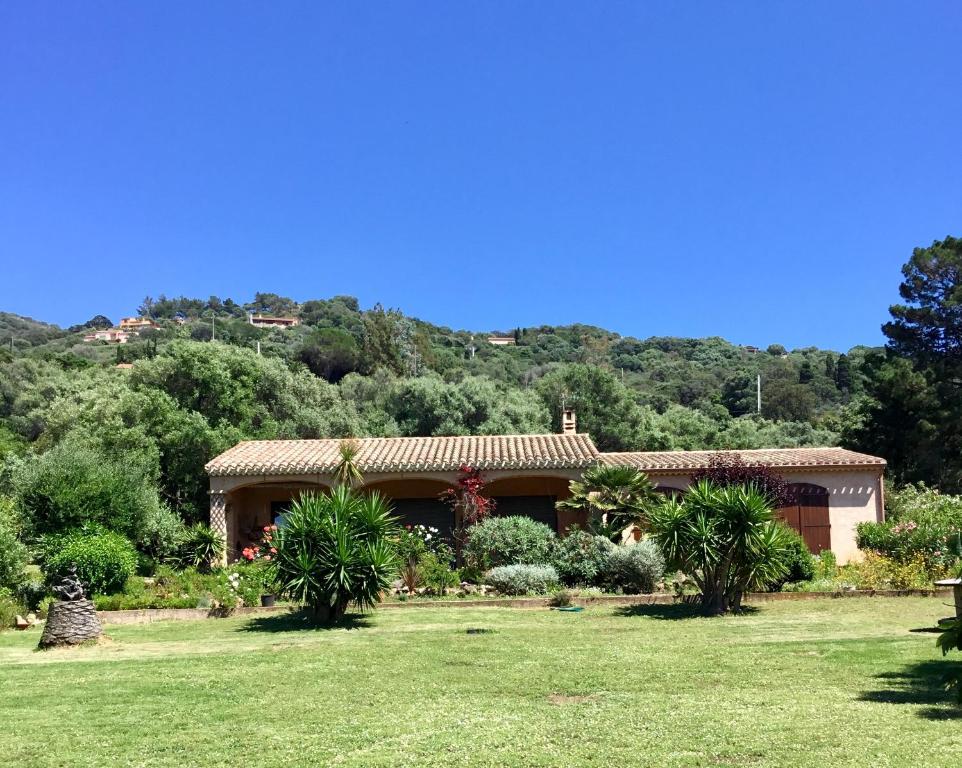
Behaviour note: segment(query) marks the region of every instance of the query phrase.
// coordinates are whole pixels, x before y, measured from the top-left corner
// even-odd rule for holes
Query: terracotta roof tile
[[[663,471],[667,472],[692,471],[708,467],[711,456],[718,454],[739,454],[746,464],[763,464],[784,469],[841,469],[857,467],[885,467],[886,461],[881,458],[836,447],[798,448],[731,451],[685,451],[602,453],[598,456],[601,462],[612,465],[631,466],[647,471]]]
[[[381,438],[361,438],[357,463],[361,472],[455,471],[464,463],[483,470],[503,469],[582,468],[596,463],[598,452],[587,434],[549,434],[543,435]],[[316,440],[244,441],[211,460],[205,468],[210,476],[317,474],[332,472],[340,460],[338,439]]]

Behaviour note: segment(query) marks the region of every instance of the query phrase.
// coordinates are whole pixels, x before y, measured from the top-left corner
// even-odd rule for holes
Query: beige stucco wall
[[[861,554],[856,544],[856,526],[862,521],[882,521],[884,514],[881,493],[881,472],[874,470],[853,470],[829,472],[781,472],[781,476],[789,483],[809,483],[825,487],[829,492],[829,512],[831,527],[831,548],[840,563],[860,559]],[[690,477],[686,475],[671,475],[650,473],[649,477],[656,486],[684,489],[689,485]]]

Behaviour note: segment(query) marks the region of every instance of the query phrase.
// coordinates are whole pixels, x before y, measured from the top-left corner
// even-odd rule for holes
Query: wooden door
[[[814,555],[831,548],[831,531],[828,490],[820,486],[812,484],[794,484],[792,488],[796,495],[795,504],[778,509],[778,516],[788,525],[800,533],[809,549]]]

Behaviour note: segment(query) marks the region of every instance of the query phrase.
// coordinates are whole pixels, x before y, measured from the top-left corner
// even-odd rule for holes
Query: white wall
[[[864,521],[881,521],[883,517],[883,505],[879,493],[881,473],[874,470],[856,470],[829,472],[785,472],[780,474],[789,483],[809,483],[825,487],[829,492],[829,509],[831,528],[831,548],[840,563],[860,559],[861,555],[856,543],[856,525]],[[649,472],[649,477],[656,486],[686,489],[691,477],[684,475],[661,475]]]

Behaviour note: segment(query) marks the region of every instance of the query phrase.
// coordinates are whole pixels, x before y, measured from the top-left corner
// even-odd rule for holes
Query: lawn
[[[0,634],[0,753],[10,766],[605,766],[948,766],[962,759],[962,721],[938,681],[951,665],[935,648],[933,634],[910,631],[930,626],[950,609],[933,598],[877,598],[768,603],[751,615],[713,619],[688,617],[671,605],[632,609],[601,607],[578,613],[502,608],[385,610],[335,629],[306,629],[286,618],[216,620],[108,627],[109,639],[97,646],[36,653],[37,631]],[[489,630],[467,635],[468,627]]]

